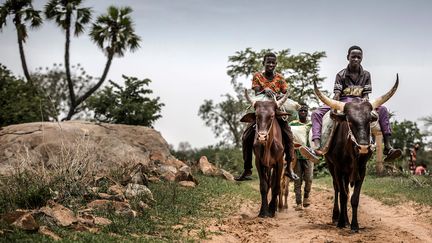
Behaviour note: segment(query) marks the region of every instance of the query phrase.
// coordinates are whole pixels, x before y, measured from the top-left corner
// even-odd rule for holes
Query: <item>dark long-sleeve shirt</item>
[[[336,76],[334,88],[334,93],[340,93],[340,97],[348,96],[357,97],[361,97],[372,92],[371,77],[369,72],[360,67],[360,73],[357,80],[353,80],[353,79],[349,70],[348,67],[339,72]]]

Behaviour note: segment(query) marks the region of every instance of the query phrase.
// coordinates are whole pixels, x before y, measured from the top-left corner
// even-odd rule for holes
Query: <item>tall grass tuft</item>
[[[73,200],[82,200],[87,193],[86,189],[93,180],[94,176],[99,172],[99,167],[102,162],[95,151],[95,144],[89,142],[88,138],[84,136],[76,138],[73,142],[64,141],[57,145],[43,147],[41,154],[36,153],[32,153],[25,147],[11,163],[14,169],[7,175],[0,177],[0,212],[2,212],[16,208],[23,208],[30,209],[39,207],[45,205],[46,201],[50,199],[54,199],[61,203],[69,203]]]

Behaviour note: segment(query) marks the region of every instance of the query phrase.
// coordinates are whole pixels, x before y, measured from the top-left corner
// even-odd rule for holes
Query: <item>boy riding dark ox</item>
[[[284,152],[285,152],[282,135],[282,130],[277,119],[277,117],[288,114],[278,111],[278,108],[287,100],[288,96],[287,94],[279,100],[259,101],[252,101],[245,89],[246,99],[250,102],[255,109],[255,113],[248,113],[240,120],[243,122],[255,122],[256,126],[253,143],[253,150],[255,157],[255,164],[259,175],[260,183],[260,190],[262,202],[259,217],[274,217],[277,206],[277,199],[280,189],[280,182],[284,161]],[[268,203],[267,194],[271,186],[272,195],[270,203]]]
[[[315,93],[321,101],[327,105],[332,109],[342,113],[331,112],[331,116],[336,122],[332,139],[328,151],[325,156],[328,167],[333,179],[334,194],[333,223],[337,222],[337,227],[343,228],[349,223],[347,209],[347,204],[349,193],[349,189],[348,185],[354,186],[354,191],[351,197],[352,215],[351,230],[358,233],[359,227],[357,217],[357,213],[359,202],[359,197],[361,188],[366,172],[366,165],[372,154],[370,139],[370,123],[378,119],[374,110],[391,98],[396,91],[399,82],[397,77],[396,82],[392,89],[386,94],[371,102],[365,99],[359,98],[355,98],[347,103],[329,98],[322,94],[314,82],[314,87]]]

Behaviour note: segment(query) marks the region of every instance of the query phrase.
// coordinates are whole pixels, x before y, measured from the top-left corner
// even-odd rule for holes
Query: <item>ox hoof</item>
[[[352,234],[359,233],[359,229],[351,229],[351,231],[350,231]]]
[[[349,224],[345,222],[340,223],[342,222],[338,222],[337,227],[340,228],[344,228],[348,226]]]
[[[258,216],[258,217],[262,218],[271,217],[271,214],[268,212],[260,212]]]
[[[354,225],[355,224],[351,224],[351,233],[358,233],[359,232],[359,228],[358,224]]]

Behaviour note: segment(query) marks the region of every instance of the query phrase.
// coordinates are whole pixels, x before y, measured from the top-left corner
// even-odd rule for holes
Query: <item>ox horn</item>
[[[288,90],[283,97],[279,100],[276,102],[278,108],[282,106],[286,101],[287,100],[289,95]]]
[[[319,90],[315,81],[314,82],[314,90],[315,94],[323,103],[327,105],[333,109],[343,112],[344,110],[345,103],[343,102],[332,99],[329,98],[319,91]]]
[[[252,100],[249,95],[247,89],[244,89],[245,95],[246,100],[251,103],[252,107],[254,107],[255,103],[255,101],[252,101]]]
[[[378,107],[383,104],[393,96],[397,89],[398,88],[399,80],[398,73],[397,75],[396,81],[395,83],[391,90],[387,92],[387,93],[380,97],[370,102],[372,105],[372,106],[374,109]]]

